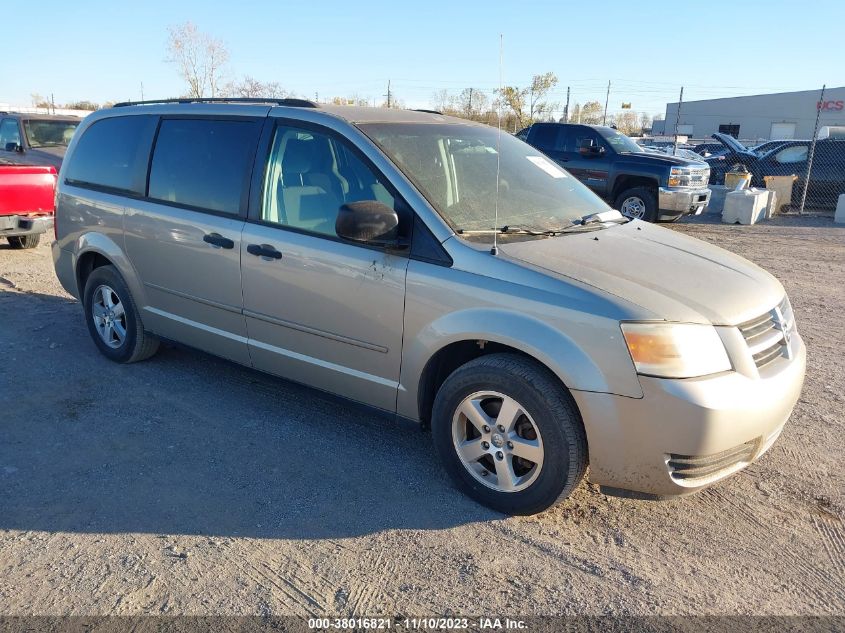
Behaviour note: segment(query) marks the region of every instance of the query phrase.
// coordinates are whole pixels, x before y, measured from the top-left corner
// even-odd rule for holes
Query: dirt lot
[[[47,245],[26,253],[0,247],[0,612],[4,614],[477,614],[845,614],[845,419],[845,230],[826,218],[788,218],[757,227],[730,227],[696,221],[671,227],[737,252],[772,271],[788,288],[809,353],[809,370],[803,395],[779,442],[758,464],[701,494],[671,503],[611,499],[585,483],[566,505],[532,518],[504,518],[473,503],[454,490],[436,464],[429,436],[409,425],[390,423],[306,389],[194,352],[169,348],[150,361],[131,366],[115,366],[97,353],[85,329],[79,305],[63,293],[54,276]]]

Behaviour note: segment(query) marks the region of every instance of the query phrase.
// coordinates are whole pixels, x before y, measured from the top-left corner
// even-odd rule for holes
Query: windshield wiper
[[[517,234],[535,236],[546,236],[551,237],[562,234],[592,230],[599,230],[609,224],[627,223],[629,219],[623,216],[616,209],[585,215],[578,219],[574,220],[570,226],[552,229],[535,229],[513,225],[508,225],[498,228],[473,230],[469,229],[458,229],[457,233],[461,235],[507,234]]]
[[[471,229],[458,229],[457,233],[461,235],[503,234],[518,234],[536,236],[553,236],[561,232],[561,230],[539,230],[510,225],[508,225],[498,228],[473,230]]]

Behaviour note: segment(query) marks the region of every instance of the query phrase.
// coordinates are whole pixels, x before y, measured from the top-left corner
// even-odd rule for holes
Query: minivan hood
[[[626,300],[653,313],[655,319],[719,325],[735,325],[756,317],[778,304],[785,294],[780,282],[764,270],[745,259],[718,247],[671,230],[636,220],[601,230],[498,245],[504,255],[560,277],[574,279]]]

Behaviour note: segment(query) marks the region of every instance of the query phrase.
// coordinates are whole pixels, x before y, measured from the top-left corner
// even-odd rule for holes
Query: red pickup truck
[[[13,249],[34,248],[39,242],[41,234],[49,230],[54,225],[55,191],[57,176],[56,168],[52,166],[20,165],[0,165],[0,237],[5,237]]]

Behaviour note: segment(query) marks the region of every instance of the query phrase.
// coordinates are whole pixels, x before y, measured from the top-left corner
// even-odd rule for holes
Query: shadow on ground
[[[456,492],[437,465],[430,436],[412,424],[380,416],[308,389],[194,351],[166,348],[149,361],[128,366],[116,365],[101,357],[90,340],[77,302],[53,296],[0,289],[0,430],[0,529],[84,532],[132,532],[304,539],[351,536],[398,528],[429,530],[500,518]]]

